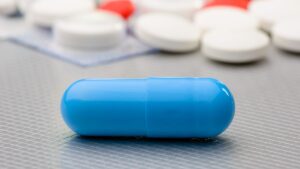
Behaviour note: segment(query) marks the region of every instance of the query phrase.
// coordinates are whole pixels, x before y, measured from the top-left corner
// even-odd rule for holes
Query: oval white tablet
[[[0,14],[7,15],[9,15],[15,13],[17,8],[16,7],[16,0],[0,0]]]
[[[165,51],[176,52],[185,52],[194,50],[198,48],[200,40],[200,35],[201,35],[200,31],[196,28],[186,19],[182,17],[171,14],[163,13],[150,13],[141,16],[137,20],[135,24],[135,32],[139,39],[149,45],[160,49]]]
[[[267,49],[269,45],[269,37],[264,33],[260,31],[256,30],[213,30],[205,34],[203,38],[202,47],[203,54],[209,58],[218,61],[230,63],[243,63],[255,61],[261,59],[266,56]]]
[[[162,12],[170,13],[182,16],[189,18],[192,18],[193,15],[196,10],[201,8],[202,4],[202,1],[196,0],[141,0],[137,2],[139,3],[140,11],[141,13],[158,12]]]
[[[122,41],[125,36],[126,32],[125,24],[122,18],[118,15],[111,12],[103,11],[96,11],[91,13],[80,15],[70,19],[57,22],[54,27],[54,42],[60,45],[65,47],[78,49],[82,50],[88,49],[92,49],[92,50],[105,48],[112,47],[118,44]]]
[[[272,32],[273,38],[273,42],[275,45],[276,46],[282,49],[293,52],[300,52],[300,18],[296,18],[298,19],[294,19],[286,21],[278,22],[278,23],[274,25]]]
[[[263,0],[261,1],[251,1],[249,7],[249,11],[259,19],[261,23],[262,29],[268,32],[270,32],[272,28],[272,26],[278,22],[286,20],[295,17],[300,18],[300,0]]]
[[[253,16],[248,13],[244,10],[239,8],[226,6],[215,6],[217,7],[213,7],[207,8],[196,13],[194,20],[195,25],[200,29],[206,31],[214,29],[250,29],[257,28],[259,27],[259,23],[257,19]]]
[[[39,26],[46,27],[51,27],[54,22],[58,20],[67,18],[76,15],[83,13],[89,12],[95,10],[95,4],[93,0],[38,0],[33,3],[28,12],[28,19],[30,22]]]

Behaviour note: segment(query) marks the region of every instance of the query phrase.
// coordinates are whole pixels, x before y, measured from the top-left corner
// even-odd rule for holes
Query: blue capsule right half
[[[80,80],[72,84],[65,92],[63,96],[61,105],[62,115],[66,123],[72,130],[80,135],[87,136],[139,136],[155,138],[207,138],[216,137],[228,128],[234,116],[235,107],[234,103],[234,99],[230,91],[224,84],[217,80],[209,78],[146,78],[144,79],[86,79]]]

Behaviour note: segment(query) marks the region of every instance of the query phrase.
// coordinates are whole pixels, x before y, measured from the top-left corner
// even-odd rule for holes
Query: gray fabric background
[[[286,168],[293,169],[300,168],[300,56],[295,54],[287,53],[271,48],[267,59],[256,63],[244,65],[230,65],[217,63],[204,58],[199,52],[181,55],[160,54],[151,56],[143,56],[106,65],[88,68],[83,68],[66,63],[14,44],[0,42],[0,169],[39,169],[43,168],[56,169],[92,168],[125,169],[137,168],[142,169],[175,169],[184,168],[211,169],[266,168],[279,169]],[[78,79],[91,77],[95,78],[116,77],[128,78],[149,76],[183,76],[214,77],[225,82],[234,94],[237,106],[235,119],[229,129],[219,137],[211,141],[197,140],[172,140],[121,138],[80,138],[67,128],[60,115],[60,99],[63,92],[69,84]]]

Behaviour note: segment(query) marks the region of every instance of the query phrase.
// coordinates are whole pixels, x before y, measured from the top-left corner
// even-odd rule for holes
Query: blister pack
[[[46,54],[46,55],[66,61],[80,66],[92,66],[100,64],[105,64],[124,59],[150,53],[156,52],[157,50],[144,44],[131,35],[127,35],[123,42],[115,47],[99,50],[84,50],[68,49],[57,45],[53,42],[51,30],[35,28],[31,28],[21,34],[12,36],[8,38],[9,41],[14,42],[33,49],[41,52]]]

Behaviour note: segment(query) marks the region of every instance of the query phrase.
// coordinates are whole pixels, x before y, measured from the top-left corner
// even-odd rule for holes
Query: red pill
[[[99,6],[99,9],[114,12],[120,15],[125,19],[127,19],[134,13],[135,9],[135,7],[131,0],[105,0],[101,2]]]
[[[250,0],[209,0],[204,4],[203,8],[205,8],[217,6],[229,6],[238,7],[243,9],[247,9],[248,7],[248,3],[249,5]]]

